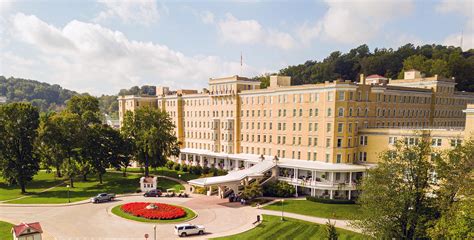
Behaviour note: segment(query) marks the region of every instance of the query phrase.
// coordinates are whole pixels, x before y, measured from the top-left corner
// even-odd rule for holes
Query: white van
[[[188,235],[198,234],[200,235],[204,234],[205,230],[204,226],[199,225],[185,224],[177,224],[179,225],[175,225],[175,234],[181,237],[184,237]]]

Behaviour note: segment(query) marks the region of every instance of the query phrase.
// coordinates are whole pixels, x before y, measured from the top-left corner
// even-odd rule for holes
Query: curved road
[[[144,239],[145,232],[151,235],[149,239],[153,239],[153,228],[154,224],[137,222],[122,218],[110,213],[110,209],[119,204],[138,201],[159,202],[180,205],[193,209],[198,215],[195,219],[188,221],[191,223],[204,225],[208,234],[191,238],[207,238],[230,235],[242,232],[252,228],[257,215],[257,209],[247,206],[242,206],[238,203],[229,203],[227,199],[220,199],[214,196],[207,196],[194,194],[189,198],[145,198],[141,196],[132,196],[119,198],[115,201],[107,203],[95,204],[88,203],[84,204],[67,206],[48,206],[14,205],[0,204],[0,219],[14,223],[39,221],[45,232],[43,239],[66,239],[71,240],[78,239]],[[174,224],[157,224],[157,239],[176,239],[174,232]]]

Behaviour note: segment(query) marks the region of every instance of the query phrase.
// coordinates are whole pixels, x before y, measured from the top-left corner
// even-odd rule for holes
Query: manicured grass
[[[118,205],[111,209],[111,212],[116,215],[121,217],[124,218],[135,221],[151,223],[173,223],[186,221],[192,219],[196,216],[196,213],[190,209],[185,207],[179,206],[178,207],[182,208],[185,210],[186,214],[184,217],[176,219],[168,220],[155,220],[134,216],[125,212],[122,211],[120,207],[123,205]],[[176,206],[178,205],[173,205]]]
[[[283,204],[283,211],[288,212],[305,215],[324,218],[339,219],[351,219],[359,212],[360,206],[356,204],[333,204],[319,203],[306,200],[285,200]],[[276,202],[263,208],[270,210],[281,211],[282,209],[281,202]]]
[[[155,169],[150,168],[150,175],[159,175],[171,177],[183,180],[183,181],[187,181],[199,178],[200,176],[186,172],[171,170],[165,167],[159,167]],[[128,167],[127,172],[139,173],[143,173],[145,169],[141,168],[129,168]],[[182,175],[179,178],[178,175]]]
[[[27,193],[23,195],[21,193],[21,188],[17,185],[9,185],[4,179],[0,177],[0,201],[18,198],[24,196],[29,195],[33,195],[38,193],[41,191],[59,184],[63,181],[55,177],[54,173],[46,173],[46,171],[39,171],[37,175],[34,176],[33,181],[27,184],[26,189]]]
[[[285,218],[285,221],[281,221],[279,216],[263,215],[263,222],[256,227],[248,231],[238,234],[230,236],[218,238],[213,238],[221,240],[232,239],[247,240],[266,239],[299,239],[303,240],[310,239],[325,239],[326,228],[324,225],[313,223],[291,218]],[[338,228],[337,230],[340,240],[361,240],[368,239],[367,237],[361,234]]]
[[[0,221],[0,239],[11,239],[12,237],[11,228],[12,230],[13,224],[6,222]]]
[[[103,192],[113,193],[118,194],[135,192],[139,187],[139,175],[128,175],[127,177],[123,177],[120,173],[106,173],[103,177],[103,184],[100,184],[96,176],[89,176],[88,181],[84,182],[77,179],[74,183],[74,188],[69,189],[70,200],[73,202],[84,200]],[[51,204],[68,203],[68,189],[65,183],[64,185],[57,187],[46,192],[30,195],[32,196],[26,198],[10,201],[8,203],[26,204],[43,203]]]
[[[182,185],[179,183],[172,180],[171,180],[164,178],[158,178],[158,187],[165,191],[168,189],[173,189],[177,192],[179,192],[181,190],[185,190],[183,185]]]

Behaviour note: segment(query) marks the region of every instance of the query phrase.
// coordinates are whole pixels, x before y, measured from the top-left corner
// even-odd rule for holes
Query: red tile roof
[[[366,79],[375,78],[386,78],[383,76],[381,76],[377,74],[372,74],[374,75],[370,75],[366,77]]]
[[[43,233],[41,226],[39,222],[35,222],[33,223],[22,223],[19,225],[14,226],[13,229],[14,232],[16,237],[22,236],[27,229],[31,229],[33,231],[31,232]]]

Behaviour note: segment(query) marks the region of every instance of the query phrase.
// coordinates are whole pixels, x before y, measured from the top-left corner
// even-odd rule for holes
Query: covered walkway
[[[230,171],[227,175],[195,179],[187,182],[193,186],[202,187],[209,188],[207,187],[218,186],[218,195],[223,199],[224,191],[225,187],[232,189],[236,194],[240,185],[246,185],[252,179],[256,179],[263,178],[265,173],[273,169],[277,165],[272,161],[268,160],[264,160],[249,168],[241,170]]]

